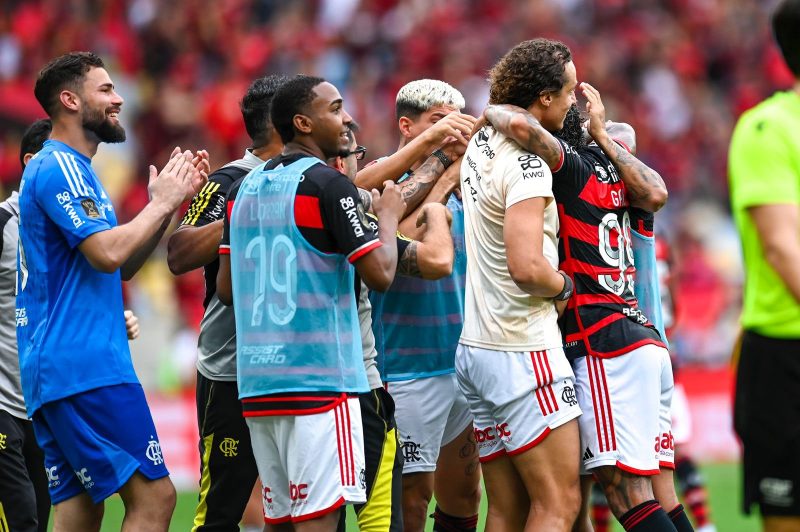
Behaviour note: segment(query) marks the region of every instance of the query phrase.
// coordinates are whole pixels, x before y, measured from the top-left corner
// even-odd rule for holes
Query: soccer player
[[[403,459],[398,447],[394,400],[384,387],[378,369],[376,343],[372,328],[372,311],[368,287],[358,278],[356,283],[359,320],[364,360],[370,391],[359,395],[363,428],[365,455],[367,504],[355,506],[360,530],[365,532],[392,531],[403,531],[402,484]],[[398,275],[415,275],[428,279],[439,279],[452,273],[454,254],[449,222],[452,218],[442,203],[428,203],[422,207],[415,223],[423,227],[421,241],[411,240],[398,234]],[[351,122],[350,145],[346,156],[339,156],[328,163],[353,180],[356,176],[357,160],[364,157],[367,148],[357,145],[354,134],[355,124]],[[379,221],[368,213],[367,218],[373,228],[377,230]],[[367,211],[371,205],[371,194],[364,206]],[[339,531],[344,531],[344,520],[340,519]]]
[[[19,195],[15,190],[8,199],[0,204],[0,233],[2,237],[2,254],[0,258],[0,308],[5,319],[0,321],[0,417],[0,433],[3,444],[0,454],[0,530],[43,532],[47,530],[51,505],[43,454],[36,442],[32,422],[27,418],[20,378],[16,333],[15,302],[18,239]],[[41,150],[53,127],[50,119],[42,119],[31,124],[22,137],[20,148],[20,161],[23,169],[34,155]],[[132,340],[139,336],[138,318],[129,309],[124,314],[128,339]]]
[[[381,223],[377,234],[368,224],[356,189],[348,178],[322,161],[349,153],[348,124],[352,123],[337,89],[319,77],[297,76],[282,84],[273,98],[272,123],[286,145],[281,155],[255,169],[229,193],[227,211],[231,213],[221,244],[217,288],[220,301],[234,303],[237,328],[237,382],[262,483],[265,522],[280,530],[336,530],[341,505],[366,503],[366,476],[359,401],[355,394],[370,391],[364,366],[355,297],[353,266],[368,287],[384,291],[390,284],[397,266],[396,225],[406,206],[397,188],[390,181],[380,196],[373,190],[373,209]]]
[[[36,438],[45,455],[50,494],[55,510],[55,530],[100,530],[105,498],[118,491],[126,508],[124,528],[166,530],[175,504],[175,491],[168,475],[151,415],[131,361],[123,316],[121,278],[130,279],[152,251],[180,203],[206,180],[207,154],[175,151],[161,173],[150,167],[150,203],[128,224],[117,226],[113,206],[90,164],[100,142],[122,142],[126,137],[118,117],[123,103],[99,57],[89,52],[73,52],[52,60],[38,74],[34,95],[52,120],[52,136],[26,166],[20,188],[18,297],[16,311],[22,385],[28,415],[32,418]]]
[[[589,131],[598,146],[583,146],[580,116],[576,106],[570,106],[563,126],[545,122],[520,104],[488,107],[483,114],[493,126],[508,134],[525,149],[538,154],[553,172],[553,192],[558,203],[560,218],[560,251],[562,268],[574,279],[576,292],[564,315],[565,352],[574,365],[577,382],[577,398],[584,413],[580,420],[583,466],[602,484],[614,514],[626,529],[659,530],[691,530],[690,523],[676,497],[672,480],[673,448],[670,430],[670,404],[673,382],[668,353],[656,329],[638,308],[631,284],[635,270],[630,242],[630,206],[635,206],[653,213],[666,202],[667,193],[660,176],[611,139],[606,128],[604,109],[598,92],[587,84],[582,84],[590,117]],[[577,80],[569,49],[561,43],[538,39],[525,46],[544,52],[539,60],[524,67],[534,69],[543,82],[539,100],[542,106],[558,105],[558,93],[575,91]],[[627,145],[633,145],[632,128],[628,127]],[[588,505],[588,481],[585,485]],[[561,139],[552,136],[557,130]]]
[[[403,521],[406,532],[424,530],[431,498],[435,494],[437,505],[434,515],[434,529],[475,530],[480,494],[480,472],[469,407],[456,382],[454,365],[456,349],[463,322],[466,257],[463,238],[463,209],[460,199],[450,194],[459,184],[459,168],[441,151],[437,151],[444,173],[435,181],[422,205],[445,204],[453,219],[452,232],[456,253],[453,274],[434,282],[417,278],[397,276],[386,294],[372,293],[373,323],[378,350],[382,360],[382,376],[396,404],[396,416],[403,459]],[[410,82],[399,90],[396,99],[396,112],[401,139],[398,152],[414,150],[420,139],[432,136],[427,132],[441,128],[440,123],[451,122],[471,127],[476,119],[460,112],[466,103],[460,92],[443,81],[424,79]],[[401,187],[423,165],[429,153],[423,152],[399,181]],[[415,236],[416,212],[412,212],[403,223],[400,231]],[[380,160],[367,169],[383,164]]]
[[[257,79],[250,86],[240,105],[245,127],[253,143],[240,159],[229,163],[210,175],[208,183],[193,199],[179,228],[169,237],[168,260],[171,271],[178,275],[203,265],[206,287],[204,302],[205,313],[199,327],[196,398],[198,418],[201,471],[199,502],[195,512],[194,531],[237,531],[257,477],[257,470],[250,443],[249,431],[243,417],[236,384],[235,322],[233,309],[222,304],[216,294],[216,278],[219,267],[218,251],[223,229],[226,196],[233,183],[264,162],[280,154],[284,145],[270,122],[270,107],[275,91],[288,77],[273,75]],[[260,494],[257,500],[260,509]]]
[[[781,0],[772,17],[773,33],[785,60],[796,81],[791,90],[777,93],[742,115],[734,130],[729,155],[729,178],[732,209],[742,243],[745,271],[741,350],[738,363],[734,415],[735,428],[743,443],[743,510],[748,514],[753,504],[759,504],[764,531],[773,532],[800,529],[800,463],[797,459],[796,443],[800,434],[800,356],[800,204],[800,98],[800,0]]]
[[[581,412],[576,399],[573,373],[565,356],[558,324],[556,304],[563,306],[572,294],[573,281],[558,269],[558,217],[552,189],[553,181],[549,167],[537,156],[524,151],[505,135],[486,125],[473,136],[461,163],[461,185],[464,207],[467,259],[467,274],[464,325],[456,357],[456,375],[472,411],[489,506],[486,528],[504,530],[571,530],[580,507],[578,418]],[[542,63],[555,64],[562,57],[559,49],[542,41],[528,41],[514,47],[490,70],[490,99],[493,104],[512,103],[528,108],[533,115],[553,129],[560,129],[570,105],[575,101],[571,86],[562,84],[563,64],[550,70],[553,79],[539,75]]]

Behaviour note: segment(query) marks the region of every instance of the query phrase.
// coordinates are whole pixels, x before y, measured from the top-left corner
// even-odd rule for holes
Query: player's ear
[[[296,114],[293,118],[293,125],[296,130],[301,133],[307,135],[312,132],[312,122],[311,118],[306,115],[300,114]]]
[[[410,129],[413,125],[413,121],[409,118],[405,116],[401,116],[398,121],[398,126],[401,133],[404,137],[409,138],[412,136]]]
[[[80,106],[80,99],[77,93],[67,90],[62,90],[59,95],[59,99],[62,105],[67,109],[73,111],[77,111]]]
[[[552,102],[553,98],[553,93],[550,91],[544,91],[540,93],[538,101],[543,107],[548,108]]]

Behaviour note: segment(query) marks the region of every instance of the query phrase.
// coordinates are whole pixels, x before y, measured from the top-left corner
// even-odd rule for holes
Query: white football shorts
[[[459,388],[455,373],[403,381],[393,381],[386,384],[386,388],[393,398],[396,406],[395,416],[404,463],[403,474],[435,471],[440,449],[451,442],[468,427],[472,426],[472,416],[466,398]]]
[[[338,509],[343,504],[366,503],[365,466],[360,404],[357,396],[340,401],[335,408],[321,413],[305,415],[250,417],[246,419],[250,432],[254,456],[263,485],[262,496],[266,523],[272,525],[290,522],[300,522],[316,518]]]
[[[611,358],[588,356],[573,361],[576,379],[577,397],[584,415],[579,419],[583,463],[582,474],[587,474],[593,468],[610,465],[638,475],[654,475],[659,473],[660,467],[674,468],[674,442],[671,430],[671,403],[674,384],[668,351],[661,346],[645,345],[625,354]]]
[[[504,454],[515,455],[532,448],[543,440],[550,431],[579,416],[581,411],[576,398],[573,372],[565,356],[563,349],[559,347],[543,351],[521,352],[498,351],[459,344],[456,355],[456,373],[459,385],[467,399],[474,418],[474,429],[481,462],[487,462]]]

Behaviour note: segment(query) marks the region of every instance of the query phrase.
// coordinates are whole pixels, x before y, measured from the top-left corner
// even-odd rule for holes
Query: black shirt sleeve
[[[234,204],[244,177],[242,177],[233,183],[228,191],[227,196],[224,200],[223,217],[223,234],[219,248],[219,254],[230,254],[230,216],[232,212]]]
[[[562,147],[563,159],[561,165],[558,169],[553,171],[553,186],[554,192],[560,189],[579,190],[587,183],[594,170],[592,164],[579,154],[577,150],[571,147],[560,139],[557,139]]]
[[[183,218],[180,225],[187,225],[200,227],[222,219],[225,211],[226,196],[234,180],[226,170],[220,169],[210,175],[207,183],[192,199],[188,209]]]
[[[334,169],[326,167],[323,171],[331,173],[319,195],[319,205],[322,221],[325,228],[332,236],[340,252],[347,256],[348,260],[353,263],[363,256],[382,245],[378,237],[376,229],[368,219],[356,188],[348,178]]]

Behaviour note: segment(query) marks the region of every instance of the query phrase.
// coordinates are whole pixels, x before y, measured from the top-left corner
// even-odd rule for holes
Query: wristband
[[[445,169],[452,165],[453,161],[440,149],[437,149],[431,153],[431,156],[435,157],[441,162]]]
[[[553,299],[560,301],[565,301],[569,299],[572,295],[574,290],[574,286],[573,282],[569,276],[562,271],[557,271],[564,279],[564,285],[562,289]]]

